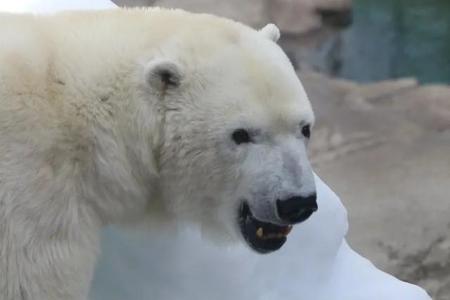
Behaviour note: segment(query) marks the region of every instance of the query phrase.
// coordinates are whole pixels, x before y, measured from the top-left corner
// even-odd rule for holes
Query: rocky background
[[[340,62],[333,51],[327,51],[318,65],[317,60],[318,54],[323,53],[323,45],[334,39],[341,29],[352,23],[352,0],[171,0],[116,0],[116,4],[132,6],[147,5],[182,8],[195,12],[208,12],[238,20],[257,28],[271,22],[277,24],[282,32],[281,44],[297,69],[313,104],[317,118],[311,145],[311,158],[317,172],[341,197],[348,210],[350,225],[349,240],[353,247],[370,259],[379,267],[406,281],[418,284],[426,289],[435,300],[450,300],[450,86],[437,84],[421,85],[413,78],[408,78],[363,84],[332,77]]]

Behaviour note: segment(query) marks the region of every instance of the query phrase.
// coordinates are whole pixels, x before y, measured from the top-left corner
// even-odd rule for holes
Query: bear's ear
[[[275,42],[276,42],[279,40],[280,36],[280,31],[277,26],[271,23],[269,23],[261,29],[259,31],[262,35],[266,37]]]
[[[176,63],[170,60],[164,59],[155,59],[146,64],[145,75],[146,81],[150,87],[163,92],[168,91],[166,90],[177,88],[180,84],[183,76],[181,71],[181,67]]]

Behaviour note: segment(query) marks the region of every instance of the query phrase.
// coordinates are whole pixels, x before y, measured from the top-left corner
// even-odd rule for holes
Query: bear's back
[[[130,98],[132,79],[138,65],[161,51],[182,53],[183,58],[190,57],[183,63],[195,65],[194,55],[204,62],[207,56],[230,43],[237,43],[240,34],[251,29],[239,23],[209,15],[193,14],[180,10],[155,9],[118,9],[102,11],[79,11],[58,13],[53,15],[9,14],[0,13],[0,35],[3,41],[0,45],[0,145],[0,156],[5,157],[7,151],[14,152],[14,143],[22,147],[51,149],[58,148],[62,141],[80,142],[69,137],[88,137],[87,126],[113,114],[103,108],[112,106],[120,100]],[[161,50],[162,45],[170,45]],[[108,102],[102,101],[109,97]]]

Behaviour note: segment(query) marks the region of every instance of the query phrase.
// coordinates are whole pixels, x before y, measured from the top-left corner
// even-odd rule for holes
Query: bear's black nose
[[[305,197],[301,196],[296,196],[283,200],[277,200],[277,209],[279,218],[283,221],[289,224],[293,224],[302,222],[309,218],[313,212],[315,212],[318,208],[316,200],[316,195],[315,193]]]

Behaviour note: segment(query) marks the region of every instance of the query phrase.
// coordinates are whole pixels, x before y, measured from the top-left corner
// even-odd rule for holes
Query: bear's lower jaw
[[[288,226],[278,225],[258,220],[253,216],[247,203],[244,201],[240,208],[239,215],[239,222],[240,230],[247,244],[255,251],[262,254],[270,253],[279,249],[283,246],[287,239],[287,236],[293,227],[289,225]]]

